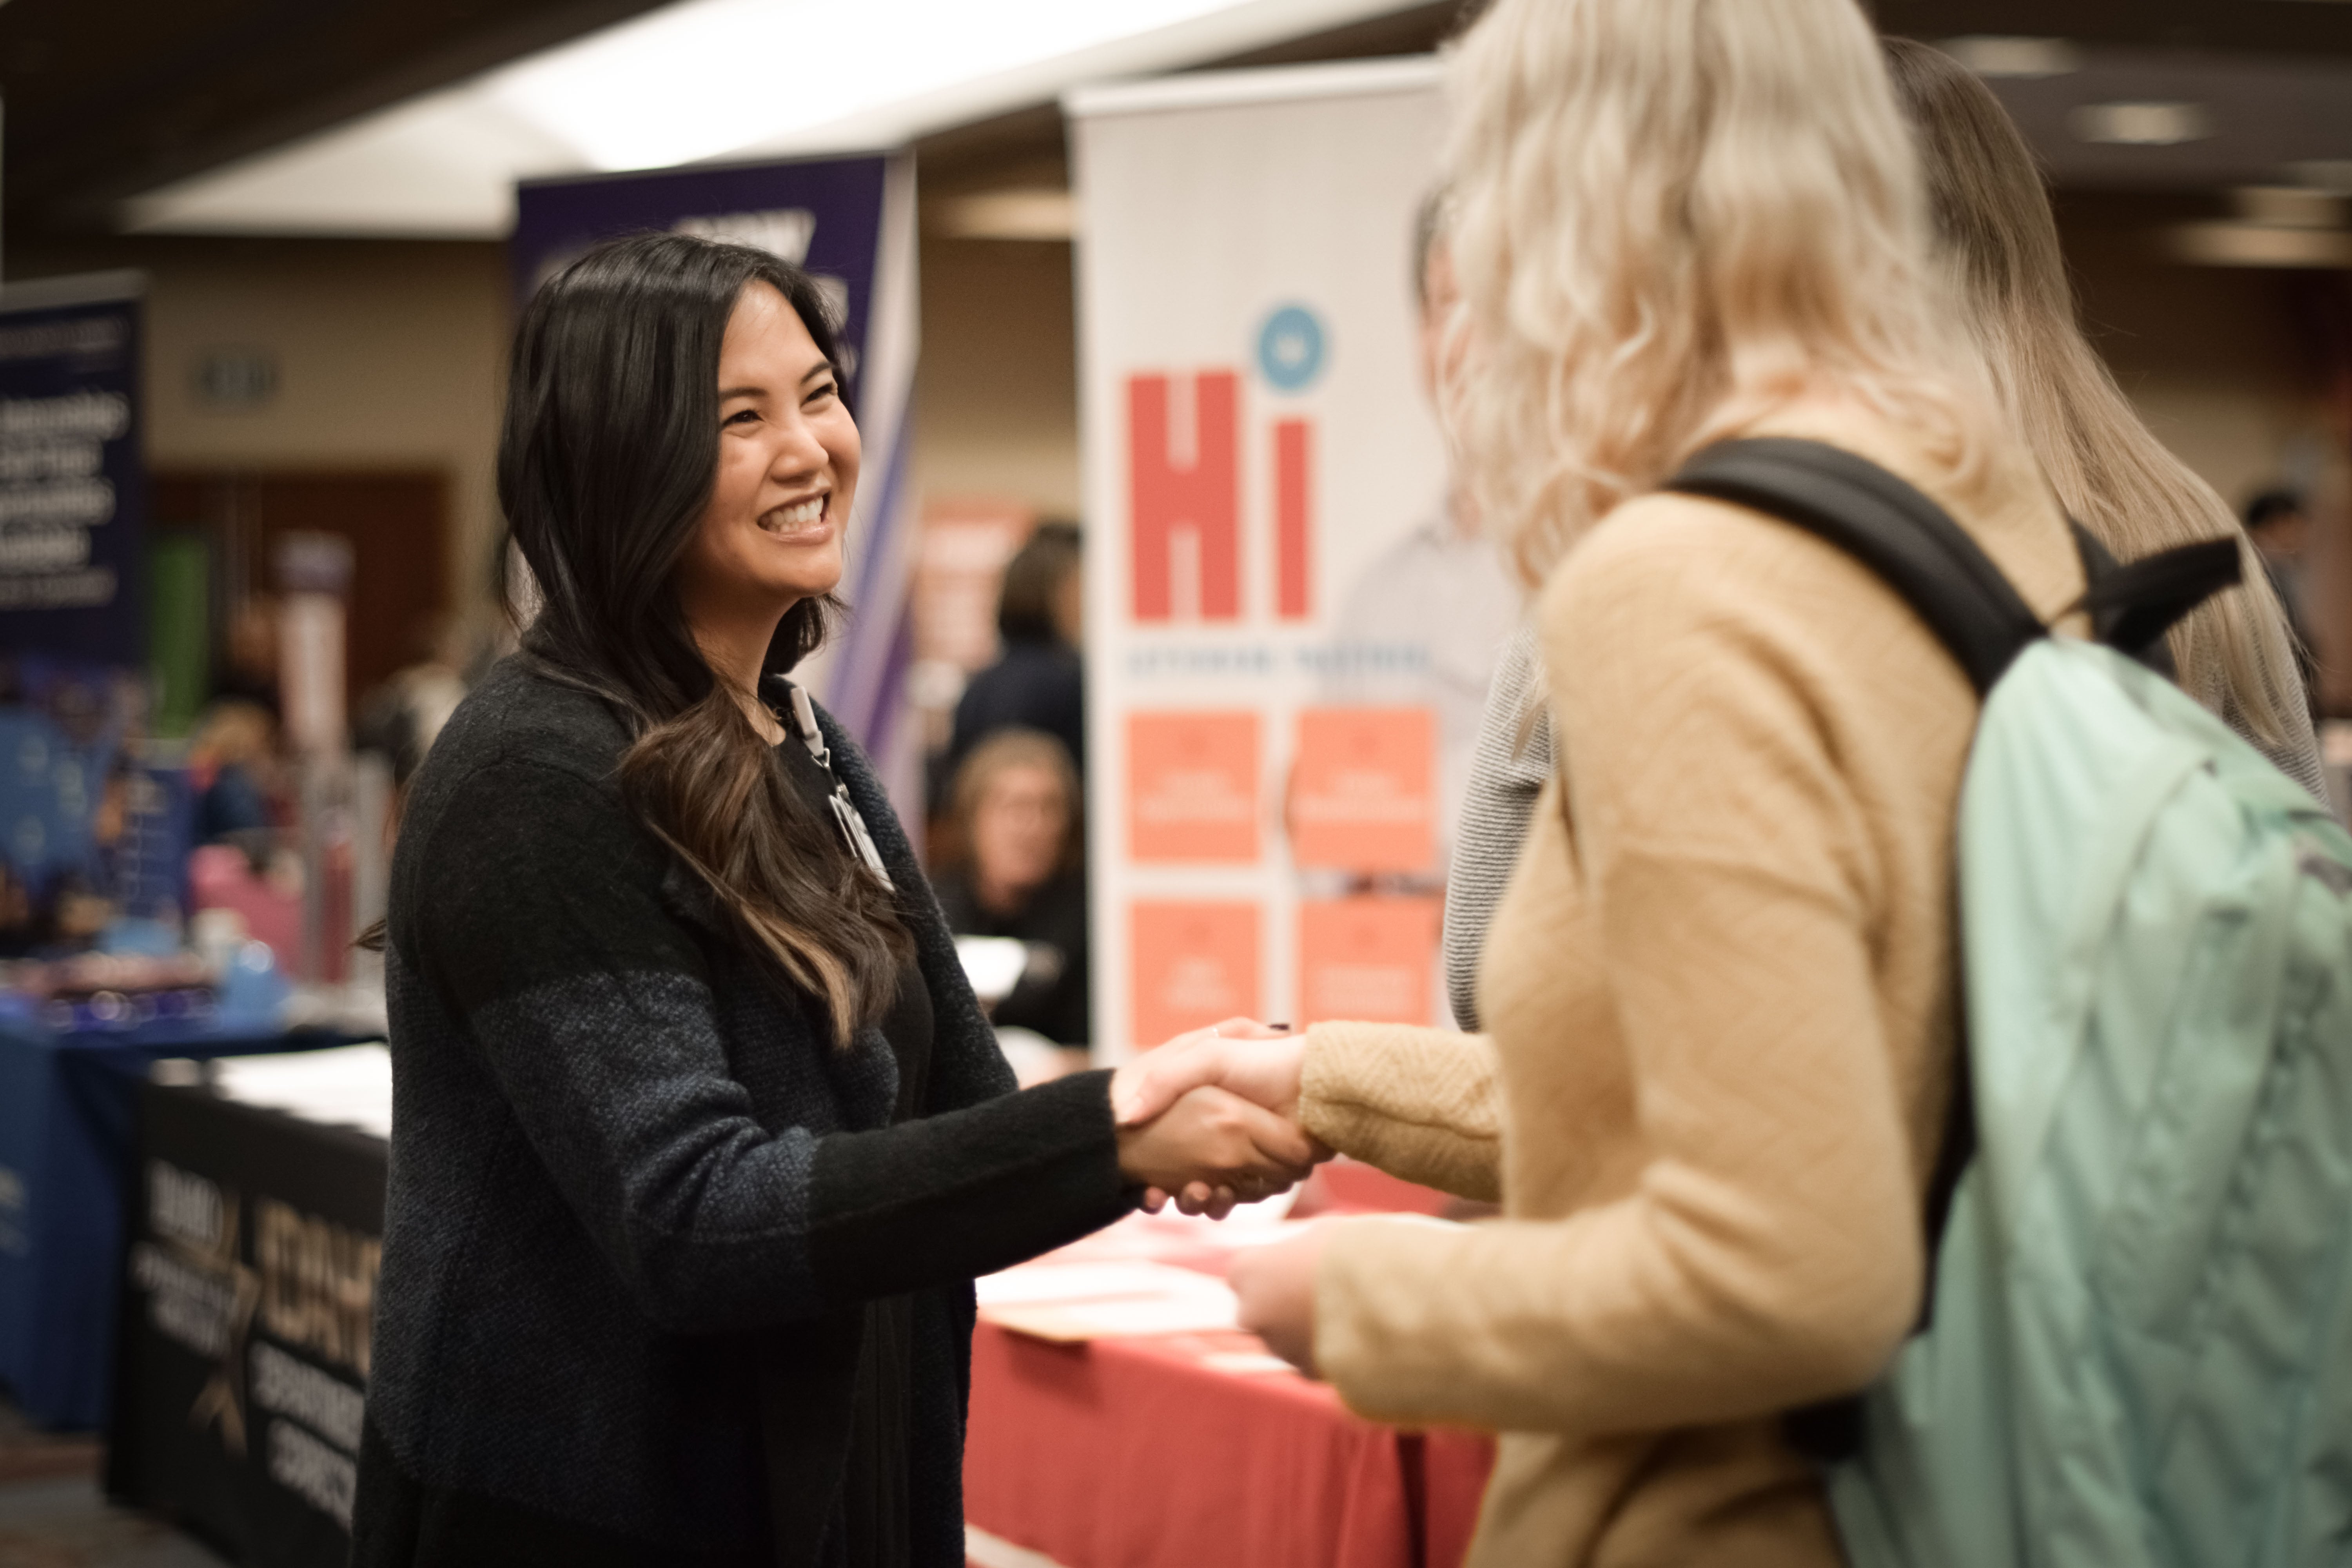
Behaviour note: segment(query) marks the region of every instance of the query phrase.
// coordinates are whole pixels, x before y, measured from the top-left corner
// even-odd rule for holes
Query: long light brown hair
[[[1450,83],[1457,106],[1448,154],[1451,248],[1464,296],[1467,351],[1444,397],[1484,510],[1530,585],[1538,583],[1584,530],[1622,500],[1655,486],[1697,447],[1748,430],[1785,405],[1823,393],[1857,404],[1907,429],[1963,495],[1988,478],[1990,458],[2008,459],[1998,411],[1939,316],[1923,187],[1873,34],[1852,0],[1499,0],[1462,42]]]
[[[1897,94],[1916,131],[1943,258],[1962,299],[1968,329],[1997,394],[2068,512],[2125,560],[2199,540],[2239,536],[2245,559],[2242,585],[2202,605],[2171,630],[2168,643],[2186,690],[2273,749],[2308,749],[2312,731],[2285,616],[2251,542],[2221,496],[2159,442],[2131,405],[2080,330],[2051,203],[2028,145],[1989,88],[1951,57],[1919,42],[1890,37],[1883,42]]]

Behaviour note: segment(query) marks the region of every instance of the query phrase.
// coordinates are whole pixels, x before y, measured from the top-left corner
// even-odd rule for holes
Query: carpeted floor
[[[226,1568],[223,1560],[163,1522],[108,1504],[98,1489],[100,1445],[88,1436],[54,1436],[31,1427],[5,1400],[0,1400],[0,1568]]]

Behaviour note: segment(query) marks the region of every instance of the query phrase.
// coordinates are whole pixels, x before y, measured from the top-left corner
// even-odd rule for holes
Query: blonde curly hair
[[[1921,176],[1873,33],[1853,0],[1499,0],[1460,43],[1453,62],[1447,237],[1464,299],[1453,329],[1469,339],[1443,395],[1449,423],[1481,506],[1529,587],[1538,584],[1582,532],[1623,500],[1654,488],[1699,447],[1744,432],[1795,401],[1824,395],[1864,407],[1906,428],[1964,495],[1977,481],[2000,426],[1989,393],[1948,334]]]

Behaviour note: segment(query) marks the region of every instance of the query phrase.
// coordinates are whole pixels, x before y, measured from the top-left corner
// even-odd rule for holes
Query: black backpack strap
[[[1664,489],[1731,502],[1782,519],[1834,544],[1871,569],[1913,608],[1960,663],[1980,697],[1987,693],[2019,653],[2046,630],[1993,562],[1937,503],[1898,477],[1859,457],[1822,443],[1785,437],[1721,442],[1695,455]]]
[[[2213,595],[2242,581],[2243,561],[2240,541],[2226,536],[2171,549],[2120,564],[2109,557],[2104,570],[2087,573],[2088,587],[2080,606],[2091,613],[2098,639],[2178,679],[2168,657],[2162,657],[2163,637],[2174,625]]]
[[[1981,699],[2024,648],[2046,630],[1996,565],[1938,505],[1903,479],[1860,458],[1821,443],[1786,437],[1720,443],[1697,454],[1664,488],[1730,502],[1785,520],[1837,546],[1872,570],[1906,602],[1958,660]],[[1958,1071],[1922,1215],[1930,1271],[1922,1300],[1921,1330],[1932,1309],[1936,1257],[1958,1182],[1977,1151],[1970,1077]],[[1784,1437],[1798,1453],[1824,1465],[1852,1458],[1864,1441],[1860,1396],[1845,1396],[1787,1411],[1780,1421]],[[2096,540],[2076,529],[2087,580],[2097,582],[2119,568]]]
[[[1937,504],[1900,478],[1853,454],[1813,441],[1772,437],[1720,443],[1696,454],[1664,489],[1727,501],[1787,521],[1837,546],[1869,568],[1908,603],[1960,664],[1981,699],[2018,655],[2047,631],[1998,567]],[[2171,675],[2162,634],[2212,593],[2240,580],[2242,554],[2234,538],[2203,542],[2120,564],[2095,537],[2069,519],[2087,586],[2076,607],[2089,614],[2096,638]],[[1919,1328],[1932,1310],[1935,1260],[1958,1181],[1976,1152],[1977,1132],[1969,1074],[1958,1071],[1925,1201],[1929,1273]],[[1825,1464],[1853,1457],[1863,1440],[1861,1401],[1849,1395],[1783,1413],[1783,1435],[1799,1453]]]

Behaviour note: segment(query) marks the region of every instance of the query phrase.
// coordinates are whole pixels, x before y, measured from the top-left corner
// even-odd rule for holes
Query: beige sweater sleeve
[[[1378,1219],[1339,1222],[1320,1264],[1316,1329],[1318,1361],[1353,1407],[1381,1418],[1580,1434],[1644,1430],[1752,1417],[1859,1386],[1880,1367],[1913,1321],[1923,1260],[1916,1184],[1874,983],[1869,913],[1874,873],[1867,834],[1801,672],[1822,654],[1816,629],[1845,607],[1809,563],[1788,583],[1763,584],[1665,523],[1699,502],[1641,501],[1580,546],[1545,594],[1541,613],[1553,707],[1575,825],[1573,858],[1559,822],[1540,823],[1527,855],[1552,854],[1581,891],[1576,940],[1593,942],[1629,1068],[1643,1168],[1626,1194],[1554,1219],[1515,1219],[1450,1229]],[[1542,963],[1545,931],[1498,931],[1487,963]],[[1509,1049],[1575,1050],[1584,1042],[1513,1037]],[[1532,1026],[1497,1015],[1497,1031]]]
[[[1499,1122],[1493,1050],[1486,1037],[1406,1025],[1325,1022],[1307,1030],[1300,1105],[1301,1125],[1329,1146],[1392,1174],[1467,1198],[1491,1202],[1499,1200]]]

